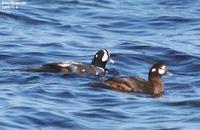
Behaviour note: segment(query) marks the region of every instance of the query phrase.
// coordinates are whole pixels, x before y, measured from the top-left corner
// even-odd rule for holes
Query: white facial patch
[[[109,55],[107,51],[105,50],[103,50],[104,52],[102,59],[103,62],[107,61],[109,57]]]
[[[160,67],[158,71],[160,75],[162,75],[167,71],[161,67],[161,69]]]
[[[98,56],[96,53],[95,57],[97,58]]]
[[[157,70],[154,68],[152,68],[151,72],[155,72]]]

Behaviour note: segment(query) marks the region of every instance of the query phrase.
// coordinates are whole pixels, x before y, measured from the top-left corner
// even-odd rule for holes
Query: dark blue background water
[[[0,130],[7,130],[15,129],[26,130],[52,130],[81,129],[116,130],[151,129],[155,130],[170,129],[198,130],[200,127],[200,7],[200,2],[197,0],[59,0],[61,1],[54,0],[50,1],[44,0],[37,1],[29,0],[25,5],[21,5],[18,9],[1,9],[0,12],[0,115]],[[165,88],[165,92],[163,96],[159,98],[148,98],[144,95],[123,93],[100,88],[93,88],[87,83],[99,81],[98,79],[83,77],[71,77],[60,74],[40,73],[23,72],[19,69],[51,62],[66,60],[72,60],[90,62],[94,53],[101,48],[106,48],[111,52],[116,64],[107,66],[119,70],[120,75],[138,75],[147,79],[148,69],[155,63],[161,61],[165,62],[174,74],[174,77],[164,77]]]

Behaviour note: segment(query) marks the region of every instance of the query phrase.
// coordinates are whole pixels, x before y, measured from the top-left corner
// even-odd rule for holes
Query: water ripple
[[[188,0],[178,1],[171,0],[151,1],[130,0],[122,1],[109,0],[93,1],[77,0],[43,1],[27,1],[27,4],[15,10],[1,10],[0,13],[0,30],[0,50],[0,73],[0,95],[0,117],[1,115],[0,129],[10,130],[11,129],[50,129],[54,130],[75,129],[95,129],[100,130],[115,129],[119,130],[123,129],[127,130],[138,129],[172,129],[176,130],[183,129],[199,129],[199,124],[200,90],[199,86],[200,64],[199,41],[198,37],[200,28],[199,23],[199,8],[200,2]],[[155,62],[163,62],[167,64],[170,70],[174,73],[174,77],[163,77],[165,87],[165,91],[163,96],[159,98],[154,98],[145,94],[123,93],[109,90],[98,87],[91,87],[91,83],[98,83],[114,75],[136,75],[147,79],[149,69]],[[24,71],[24,68],[39,66],[43,64],[57,61],[72,60],[86,62],[90,63],[94,54],[101,48],[107,48],[111,53],[111,57],[117,62],[114,64],[108,64],[107,68],[111,70],[107,76],[102,78],[86,77],[88,76],[65,75],[56,73],[32,73]]]

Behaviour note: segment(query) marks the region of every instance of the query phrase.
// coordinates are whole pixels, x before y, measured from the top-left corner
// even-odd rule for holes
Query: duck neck
[[[164,89],[163,83],[160,75],[156,75],[152,74],[152,76],[150,73],[149,78],[149,82],[151,83],[152,87],[152,93],[155,95],[159,95],[163,93]]]
[[[107,62],[103,62],[99,60],[94,58],[92,62],[91,61],[91,65],[99,67],[103,69],[105,69],[106,63]]]

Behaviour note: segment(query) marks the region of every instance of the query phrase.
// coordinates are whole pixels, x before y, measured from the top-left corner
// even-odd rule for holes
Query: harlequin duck
[[[28,69],[29,71],[40,72],[60,72],[66,74],[70,74],[87,75],[92,75],[103,76],[105,73],[107,69],[105,68],[107,63],[110,62],[115,62],[110,58],[110,54],[107,49],[103,49],[101,50],[100,50],[95,54],[91,63],[86,63],[73,61],[69,61],[57,62],[45,64],[39,68],[36,68]]]
[[[151,94],[155,96],[161,96],[164,90],[164,86],[161,77],[164,75],[172,75],[172,74],[168,69],[166,65],[162,63],[158,63],[153,65],[149,72],[148,80],[143,79],[138,77],[131,76],[127,77],[117,77],[109,79],[103,82],[103,83],[105,86],[106,87],[120,91],[129,92],[138,92]]]

